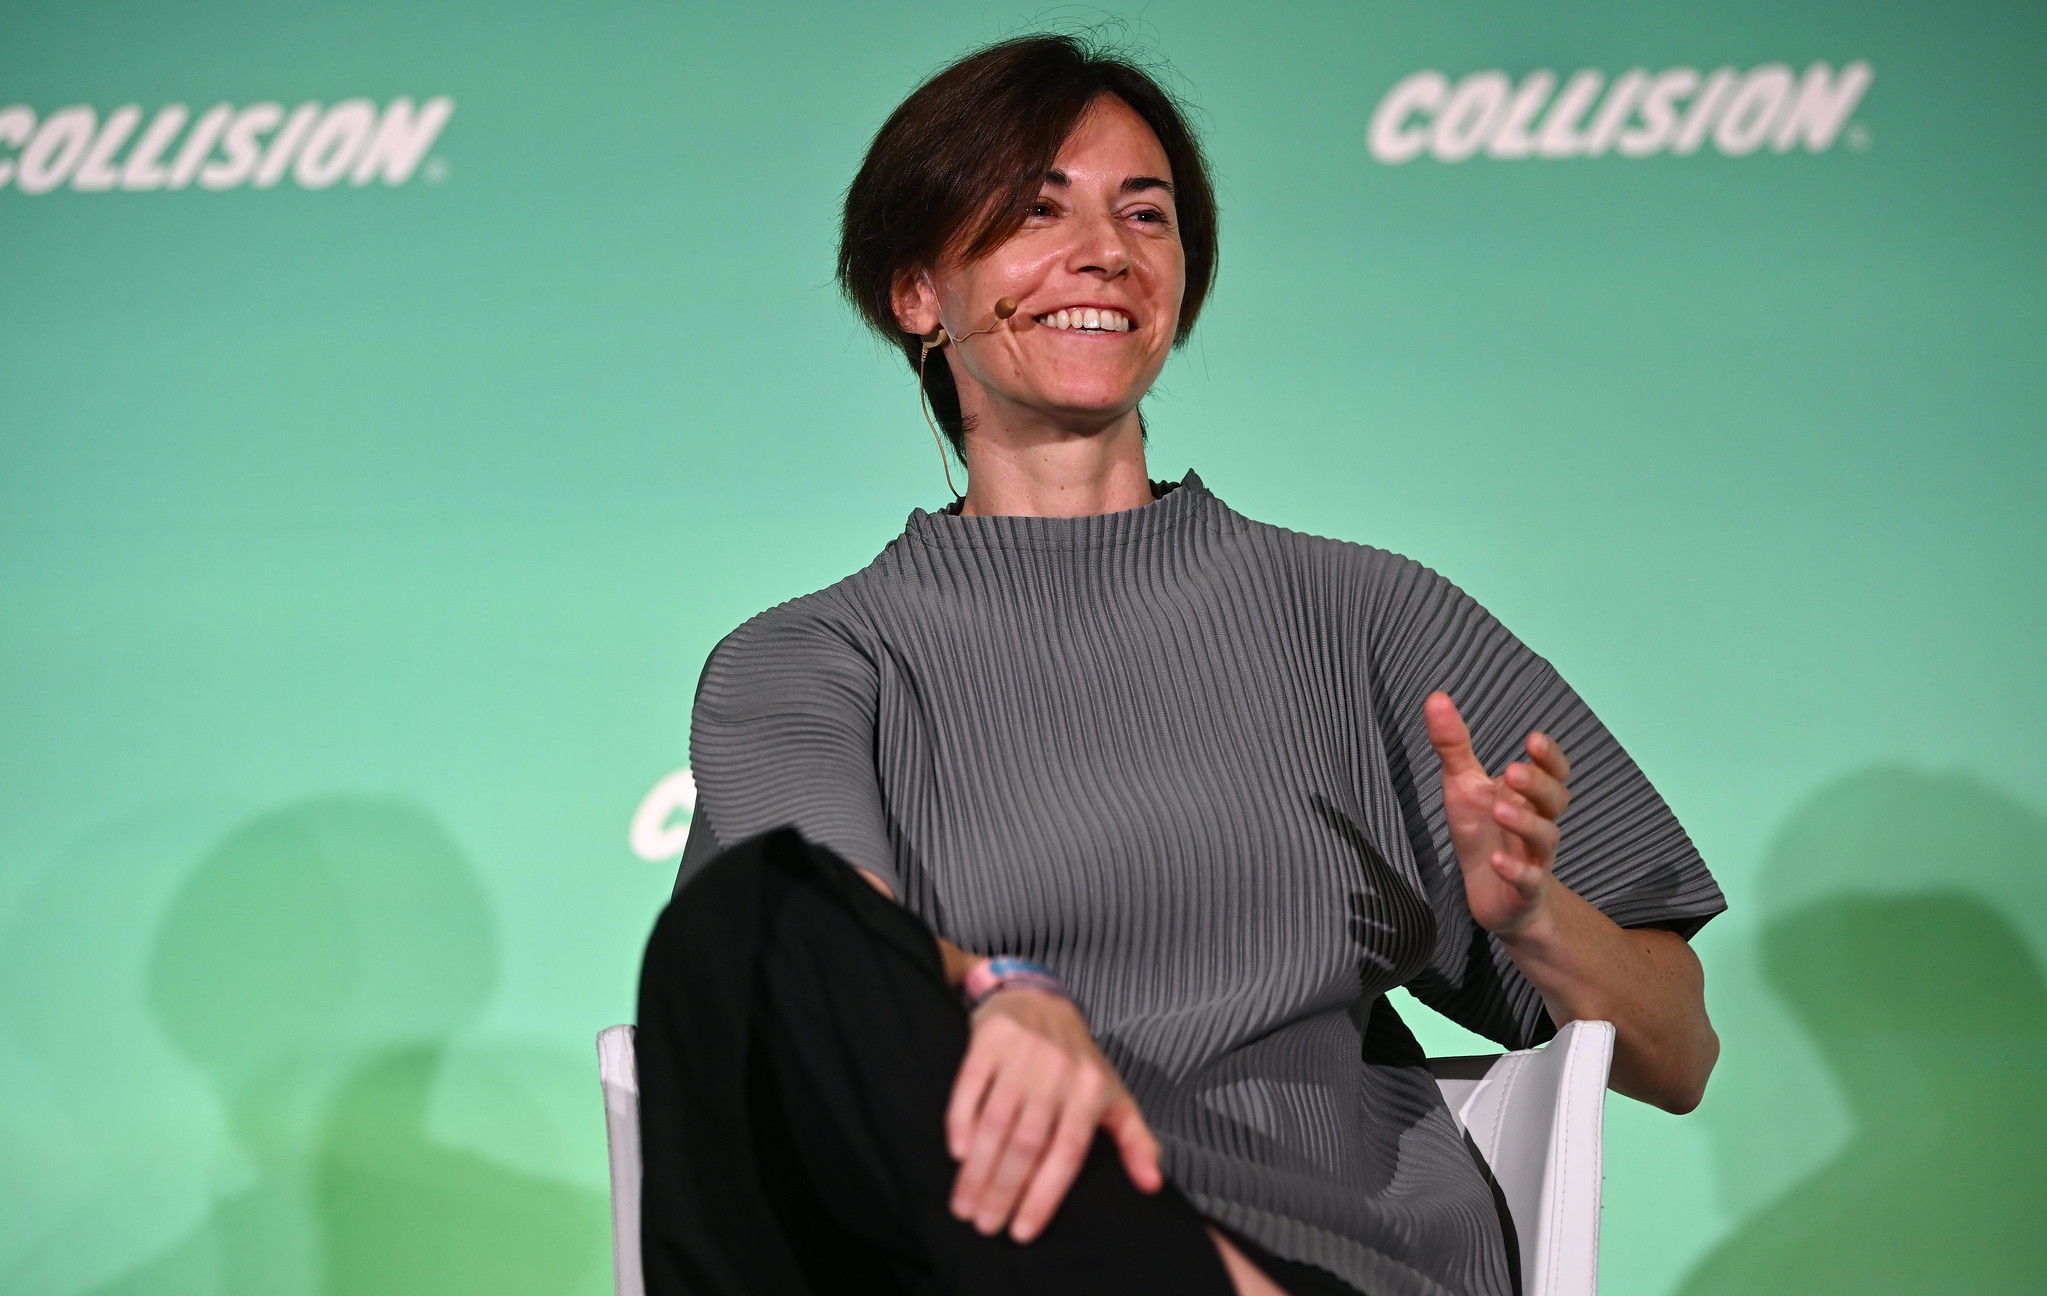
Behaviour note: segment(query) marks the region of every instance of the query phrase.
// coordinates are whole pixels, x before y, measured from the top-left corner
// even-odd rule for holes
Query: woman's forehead
[[[1120,186],[1129,179],[1142,178],[1161,183],[1170,191],[1172,169],[1163,144],[1145,119],[1119,97],[1104,94],[1091,103],[1062,144],[1046,182],[1057,185],[1106,179]]]

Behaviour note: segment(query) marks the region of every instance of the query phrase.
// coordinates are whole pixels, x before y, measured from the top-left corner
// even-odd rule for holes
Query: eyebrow
[[[1129,194],[1162,189],[1169,197],[1175,193],[1173,183],[1160,177],[1139,175],[1126,178],[1119,187],[1122,193]],[[1070,179],[1064,171],[1053,169],[1046,172],[1046,182],[1058,188],[1070,185]]]

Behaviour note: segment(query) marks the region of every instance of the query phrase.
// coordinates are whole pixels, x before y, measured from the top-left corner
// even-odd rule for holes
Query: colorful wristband
[[[1010,989],[1032,989],[1071,999],[1070,993],[1057,976],[1043,966],[1025,959],[1009,956],[980,959],[969,967],[963,982],[963,992],[970,1005],[977,1006],[998,991]]]

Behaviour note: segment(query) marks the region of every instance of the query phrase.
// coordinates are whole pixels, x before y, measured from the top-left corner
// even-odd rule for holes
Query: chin
[[[1124,380],[1097,384],[1066,384],[1043,393],[1044,403],[1050,408],[1079,417],[1092,418],[1113,418],[1136,407],[1143,391]]]
[[[1125,399],[1097,403],[1077,401],[1056,403],[1051,407],[1061,415],[1079,422],[1107,424],[1136,408],[1135,404]]]

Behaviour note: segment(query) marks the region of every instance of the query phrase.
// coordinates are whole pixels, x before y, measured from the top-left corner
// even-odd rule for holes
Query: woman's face
[[[970,264],[948,264],[906,286],[897,299],[903,325],[920,334],[941,323],[955,336],[996,325],[994,330],[946,347],[965,411],[979,422],[990,415],[1008,427],[1047,422],[1098,428],[1133,410],[1165,364],[1176,331],[1186,280],[1168,158],[1152,129],[1122,100],[1104,95],[1088,109],[1062,147],[1022,227],[996,251]],[[997,323],[993,306],[1005,296],[1020,303],[1011,319]]]

